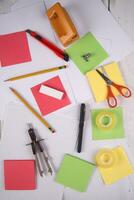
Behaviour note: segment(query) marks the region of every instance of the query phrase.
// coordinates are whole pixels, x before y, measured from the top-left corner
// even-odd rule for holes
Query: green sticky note
[[[77,157],[71,156],[73,155],[66,154],[62,162],[57,174],[56,175],[56,182],[57,182],[64,185],[64,186],[69,187],[71,188],[79,191],[82,192],[86,191],[89,181],[90,180],[95,168],[95,165],[79,158]]]
[[[107,108],[109,109],[93,109],[91,112],[92,130],[92,138],[95,140],[111,139],[124,138],[123,118],[123,111],[121,107],[116,107],[118,108],[111,108],[113,109]]]
[[[93,35],[94,34],[87,32],[83,37],[78,40],[70,47],[66,49],[66,51],[69,55],[70,57],[74,62],[83,74],[91,70],[102,62],[102,61],[108,57],[108,55],[106,51],[104,49],[96,39]],[[83,58],[86,57],[85,59]]]

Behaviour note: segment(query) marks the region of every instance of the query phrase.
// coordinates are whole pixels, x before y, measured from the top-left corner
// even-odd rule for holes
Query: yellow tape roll
[[[97,166],[103,167],[105,168],[114,167],[112,166],[116,165],[118,159],[116,154],[113,150],[109,149],[102,149],[97,152],[99,153],[97,153],[95,158]]]
[[[105,131],[110,130],[113,128],[114,128],[114,127],[116,123],[116,119],[115,115],[111,112],[104,111],[102,112],[101,112],[97,115],[96,120],[96,124],[98,128],[103,130],[103,131],[107,130]]]

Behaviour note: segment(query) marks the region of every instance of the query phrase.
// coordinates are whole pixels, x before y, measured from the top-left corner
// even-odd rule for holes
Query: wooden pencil
[[[18,76],[10,78],[6,80],[5,79],[5,83],[7,81],[12,81],[19,80],[25,78],[27,78],[33,76],[42,74],[52,72],[54,71],[63,69],[67,67],[68,66],[60,66],[58,67],[52,68],[39,71],[31,73]]]
[[[33,114],[34,115],[49,129],[53,134],[55,131],[43,117],[42,119],[42,117],[28,102],[18,93],[19,92],[14,89],[10,87],[10,89],[20,100]]]

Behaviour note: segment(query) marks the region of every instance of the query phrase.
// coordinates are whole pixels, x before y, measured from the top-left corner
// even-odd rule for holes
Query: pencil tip
[[[59,69],[64,69],[68,67],[66,66],[65,64],[64,66],[60,66]]]
[[[13,91],[14,89],[11,87],[8,88]]]
[[[5,82],[9,81],[7,80],[9,79],[5,80],[3,81]]]
[[[57,132],[53,129],[54,128],[49,127],[49,130],[53,133]]]

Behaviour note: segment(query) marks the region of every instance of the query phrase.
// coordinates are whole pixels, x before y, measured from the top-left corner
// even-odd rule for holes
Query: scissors
[[[113,108],[117,106],[117,100],[114,95],[112,91],[111,86],[113,86],[123,97],[128,98],[132,95],[130,89],[124,86],[120,85],[117,84],[110,80],[104,73],[100,72],[100,70],[96,69],[97,73],[101,76],[106,83],[107,87],[107,99],[106,97],[109,107]]]

